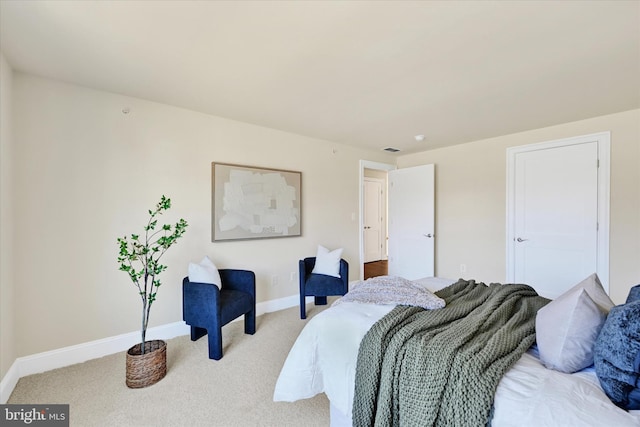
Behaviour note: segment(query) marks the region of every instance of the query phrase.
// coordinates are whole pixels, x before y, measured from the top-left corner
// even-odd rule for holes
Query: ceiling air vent
[[[400,150],[396,148],[390,147],[386,147],[388,148],[384,148],[383,151],[391,152],[392,153],[399,152]]]

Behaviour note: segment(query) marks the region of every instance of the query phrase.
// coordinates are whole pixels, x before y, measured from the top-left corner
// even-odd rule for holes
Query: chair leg
[[[222,357],[222,340],[221,327],[212,328],[212,329],[209,333],[208,341],[209,355],[209,359],[220,360]]]
[[[300,318],[302,319],[306,319],[306,302],[305,297],[303,293],[301,293],[300,298]]]
[[[195,341],[204,336],[207,334],[207,329],[198,327],[192,326],[190,328],[191,341]]]
[[[327,297],[325,296],[315,296],[315,305],[327,305]]]
[[[245,321],[245,334],[249,334],[253,335],[255,333],[256,327],[256,313],[255,309],[245,314],[244,323]]]

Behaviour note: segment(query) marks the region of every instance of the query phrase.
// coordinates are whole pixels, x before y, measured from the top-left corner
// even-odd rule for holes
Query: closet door
[[[513,190],[511,247],[512,259],[512,282],[532,285],[542,296],[554,298],[599,269],[599,142],[593,139],[579,139],[562,145],[542,146],[536,149],[515,153],[513,159]]]

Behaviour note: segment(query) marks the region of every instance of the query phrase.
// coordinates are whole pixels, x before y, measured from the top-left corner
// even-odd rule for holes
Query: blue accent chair
[[[209,358],[217,360],[222,359],[222,338],[221,327],[244,314],[244,333],[254,335],[256,328],[255,275],[252,271],[227,269],[220,269],[219,273],[221,278],[221,289],[212,284],[190,282],[188,277],[183,278],[183,319],[191,328],[191,340],[195,341],[208,333]]]
[[[314,296],[315,305],[327,305],[327,296],[340,295],[345,295],[348,291],[348,263],[343,259],[340,260],[340,278],[327,275],[311,273],[315,265],[316,257],[309,257],[299,261],[299,276],[300,298],[300,315],[301,319],[306,319],[306,305],[305,296]]]

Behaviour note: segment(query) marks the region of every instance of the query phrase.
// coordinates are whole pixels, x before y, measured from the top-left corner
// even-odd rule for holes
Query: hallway
[[[364,264],[364,278],[365,280],[372,277],[382,276],[388,274],[388,260],[381,260],[379,261],[370,262]]]

